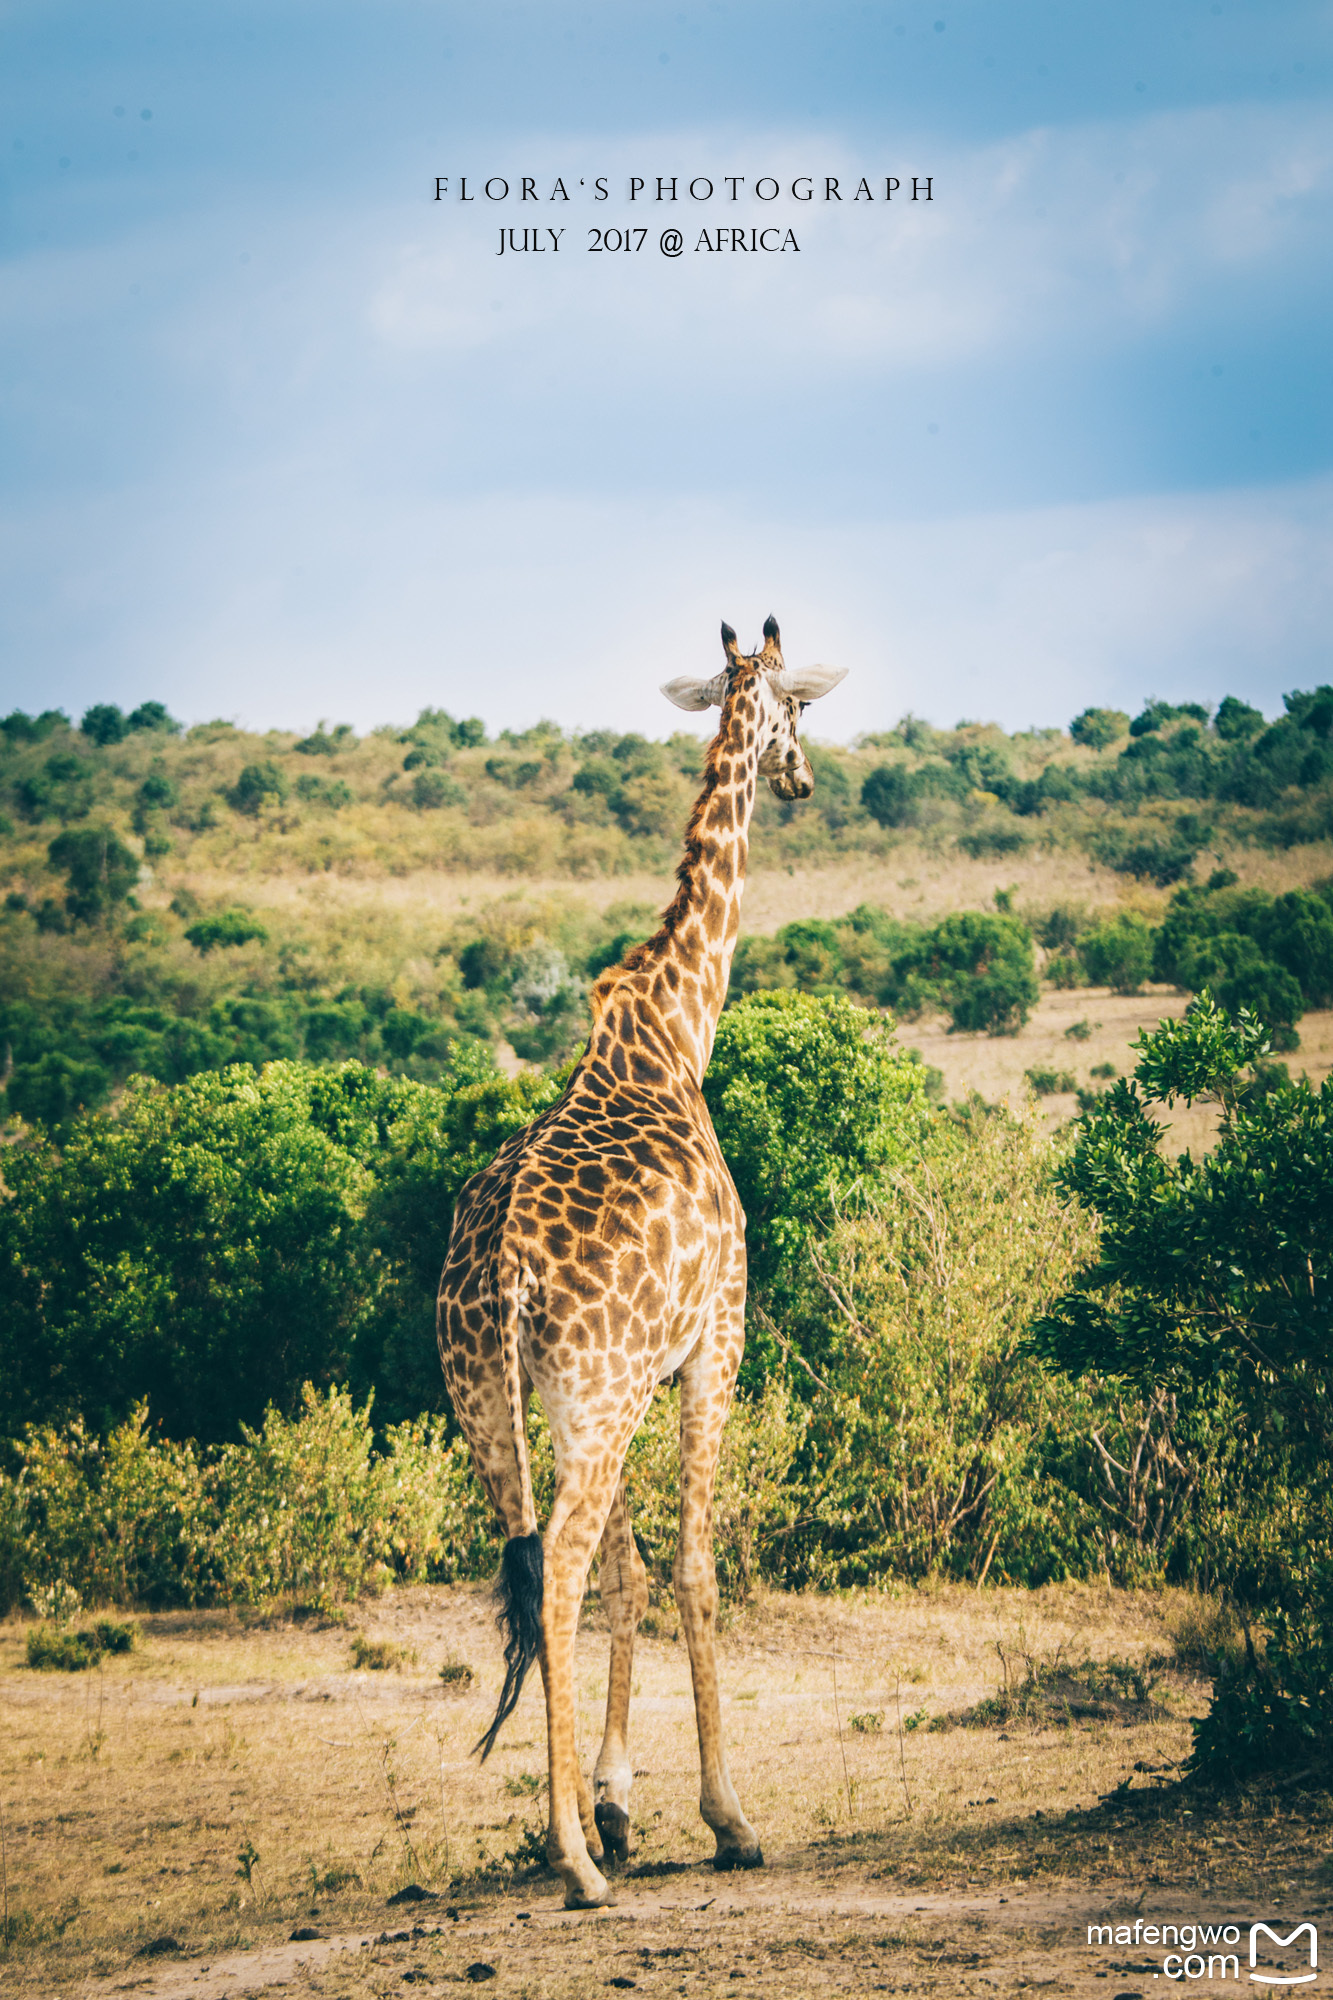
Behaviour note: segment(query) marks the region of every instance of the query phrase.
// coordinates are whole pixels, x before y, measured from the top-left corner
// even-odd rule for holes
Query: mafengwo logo
[[[1251,1924],[1249,1935],[1249,1952],[1250,1980],[1258,1984],[1276,1987],[1289,1987],[1308,1984],[1316,1980],[1318,1967],[1318,1941],[1316,1927],[1310,1921],[1298,1925],[1285,1937],[1264,1922]],[[1278,1953],[1296,1949],[1302,1939],[1308,1939],[1308,1969],[1294,1972],[1257,1969]],[[1261,1935],[1269,1944],[1263,1947],[1260,1942]]]
[[[1238,1924],[1156,1923],[1137,1918],[1134,1924],[1088,1926],[1088,1945],[1172,1946],[1160,1960],[1161,1971],[1152,1974],[1174,1982],[1236,1981],[1243,1978],[1239,1948],[1244,1934]],[[1277,1990],[1311,1985],[1318,1977],[1318,1939],[1316,1927],[1306,1920],[1284,1934],[1280,1928],[1260,1921],[1250,1924],[1248,1934],[1248,1979],[1256,1985]]]

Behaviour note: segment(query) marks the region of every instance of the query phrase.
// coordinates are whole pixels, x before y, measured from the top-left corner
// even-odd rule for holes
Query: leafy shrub
[[[297,796],[303,801],[324,806],[335,811],[353,804],[356,796],[351,787],[341,779],[330,780],[317,773],[302,773],[296,781]]]
[[[751,1283],[759,1294],[767,1294],[862,1177],[907,1156],[919,1140],[928,1118],[920,1069],[895,1046],[882,1019],[842,998],[770,992],[754,994],[723,1013],[702,1090],[748,1219]]]
[[[1158,837],[1118,842],[1103,846],[1101,857],[1118,872],[1148,879],[1161,888],[1179,881],[1190,871],[1204,840],[1183,832],[1178,832],[1165,839]]]
[[[1219,705],[1214,720],[1214,726],[1219,737],[1226,741],[1244,741],[1260,733],[1266,727],[1262,712],[1232,696],[1225,696]]]
[[[352,1643],[352,1665],[357,1670],[381,1671],[396,1670],[416,1662],[417,1656],[414,1650],[389,1640],[370,1640],[361,1634],[355,1634]]]
[[[315,732],[297,741],[293,747],[297,753],[309,756],[332,756],[341,751],[355,747],[356,741],[355,734],[349,724],[339,724],[332,734],[328,733],[322,722]]]
[[[922,787],[914,780],[915,774],[902,764],[877,766],[863,781],[860,797],[862,807],[881,827],[900,828],[915,824]]]
[[[1119,737],[1128,733],[1130,726],[1130,717],[1118,709],[1092,707],[1084,710],[1071,722],[1069,733],[1074,741],[1096,751],[1106,748]]]
[[[1269,1614],[1271,1628],[1262,1659],[1251,1645],[1242,1661],[1224,1657],[1219,1663],[1208,1714],[1193,1722],[1194,1742],[1187,1768],[1210,1783],[1231,1783],[1289,1769],[1326,1770],[1329,1762],[1329,1732],[1333,1719],[1333,1574],[1326,1557],[1304,1602],[1293,1608],[1283,1606]]]
[[[1077,1081],[1073,1073],[1042,1066],[1035,1066],[1024,1071],[1025,1078],[1036,1095],[1041,1096],[1064,1093],[1073,1093],[1077,1087]]]
[[[243,767],[236,782],[227,793],[228,803],[238,812],[255,816],[266,806],[285,802],[289,789],[288,781],[281,767],[271,760],[247,764]]]
[[[203,955],[219,947],[238,947],[250,941],[267,941],[268,931],[249,911],[233,907],[188,927],[184,933],[187,940]]]
[[[1229,1012],[1248,1008],[1273,1029],[1290,1028],[1306,1007],[1333,1003],[1333,887],[1327,884],[1274,897],[1259,891],[1238,889],[1217,874],[1205,889],[1183,889],[1174,896],[1154,944],[1155,975],[1197,993],[1207,986]]]
[[[148,731],[171,735],[181,734],[182,725],[170,715],[164,704],[157,701],[147,701],[138,705],[127,717],[127,728],[129,732]]]
[[[1103,1562],[1106,1539],[1096,1513],[1048,1462],[1047,1428],[1085,1437],[1088,1418],[1066,1387],[1026,1356],[1022,1338],[1035,1301],[1053,1300],[1093,1236],[1087,1225],[1062,1213],[1036,1125],[988,1118],[937,1129],[919,1163],[895,1171],[860,1211],[843,1217],[816,1250],[800,1311],[789,1323],[821,1386],[794,1370],[810,1397],[808,1427],[797,1463],[803,1489],[796,1526],[779,1548],[785,1581],[839,1586],[866,1582],[884,1574],[993,1576],[1033,1584]]]
[[[1220,1779],[1308,1757],[1333,1729],[1333,1677],[1328,1638],[1333,1592],[1333,1495],[1329,1491],[1327,1409],[1331,1391],[1325,1300],[1331,1275],[1327,1219],[1333,1199],[1333,1086],[1283,1083],[1256,1093],[1245,1084],[1268,1047],[1262,1025],[1248,1014],[1232,1020],[1204,994],[1185,1015],[1143,1039],[1133,1082],[1119,1082],[1086,1111],[1073,1155],[1058,1174],[1069,1196],[1102,1218],[1100,1253],[1034,1328],[1035,1345],[1071,1371],[1105,1368],[1201,1413],[1221,1394],[1233,1405],[1223,1427],[1239,1440],[1234,1461],[1220,1489],[1214,1562],[1232,1591],[1260,1604],[1270,1631],[1269,1653],[1218,1679],[1213,1708],[1197,1730],[1193,1767]],[[1214,1100],[1222,1110],[1218,1144],[1200,1159],[1162,1157],[1162,1131],[1148,1107],[1180,1098]],[[1258,1508],[1242,1506],[1247,1488],[1258,1493]]]
[[[930,931],[925,947],[923,969],[945,994],[953,1031],[979,1030],[995,1035],[1018,1032],[1039,997],[1032,938],[1025,925],[1012,916],[965,912],[945,918]]]
[[[90,1628],[73,1631],[64,1626],[41,1625],[29,1629],[26,1640],[26,1663],[35,1670],[82,1671],[95,1667],[105,1655],[127,1653],[133,1650],[137,1635],[132,1625],[103,1618]]]
[[[48,859],[51,867],[65,874],[69,886],[64,905],[75,922],[94,923],[107,916],[117,905],[125,900],[138,881],[139,861],[108,828],[63,831],[49,846]]]
[[[444,771],[428,767],[417,771],[412,784],[413,803],[418,810],[425,811],[467,804],[467,794],[459,784]]]
[[[1020,851],[1030,844],[1030,836],[1019,826],[1007,825],[1001,820],[976,827],[958,836],[958,846],[974,858],[1012,854]]]
[[[286,1595],[325,1608],[386,1581],[456,1580],[490,1573],[502,1539],[461,1440],[447,1441],[439,1419],[420,1419],[387,1429],[382,1450],[375,1451],[367,1407],[358,1409],[344,1390],[321,1396],[306,1384],[294,1420],[269,1409],[260,1431],[243,1431],[240,1443],[207,1450],[150,1435],[142,1407],[103,1441],[91,1436],[80,1419],[62,1428],[30,1429],[15,1448],[18,1473],[0,1476],[0,1611],[20,1601],[49,1602],[54,1577],[81,1602],[170,1604],[259,1603]],[[534,1423],[534,1461],[549,1482],[549,1438]],[[102,1651],[124,1650],[104,1620],[93,1628]]]
[[[86,711],[81,719],[80,728],[83,734],[100,747],[121,742],[128,732],[126,719],[120,708],[113,704],[95,704]]]
[[[1145,919],[1132,912],[1123,912],[1108,921],[1085,932],[1078,942],[1078,956],[1089,981],[1096,985],[1106,985],[1117,993],[1137,993],[1153,968],[1153,933]]]

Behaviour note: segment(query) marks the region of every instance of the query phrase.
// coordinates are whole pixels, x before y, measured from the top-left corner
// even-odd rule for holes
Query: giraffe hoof
[[[575,1888],[567,1890],[564,1907],[569,1910],[590,1910],[615,1906],[617,1900],[611,1885],[607,1882],[600,1893],[587,1894]]]
[[[606,1861],[612,1865],[623,1864],[629,1857],[629,1816],[622,1808],[610,1802],[602,1802],[595,1807],[595,1823],[602,1842]]]
[[[738,1869],[749,1870],[765,1866],[762,1848],[757,1844],[751,1849],[719,1848],[713,1859],[712,1864],[716,1872],[730,1872]]]

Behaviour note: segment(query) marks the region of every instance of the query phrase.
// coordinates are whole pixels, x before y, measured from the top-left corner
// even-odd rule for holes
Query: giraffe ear
[[[702,711],[713,705],[721,705],[726,693],[727,677],[725,673],[705,681],[686,676],[679,677],[663,685],[661,690],[676,706],[689,711]]]
[[[801,669],[783,670],[773,676],[772,684],[779,695],[807,702],[820,698],[843,680],[848,670],[817,664]]]

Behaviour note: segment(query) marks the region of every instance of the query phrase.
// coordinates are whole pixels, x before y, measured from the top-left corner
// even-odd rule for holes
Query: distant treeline
[[[0,720],[0,835],[7,868],[0,919],[0,1069],[8,1112],[53,1127],[102,1102],[135,1071],[170,1083],[233,1062],[357,1060],[423,1081],[438,1075],[450,1042],[508,1043],[528,1062],[561,1061],[582,1041],[588,983],[655,925],[654,907],[625,901],[598,918],[572,899],[509,897],[434,927],[386,906],[325,909],[313,897],[259,914],[245,895],[247,878],[398,875],[411,868],[487,868],[526,878],[663,868],[674,858],[701,767],[699,738],[564,732],[551,722],[489,742],[481,722],[426,709],[411,730],[247,736],[223,721],[184,730],[152,700],[129,712],[99,703],[75,726],[57,710]],[[1276,724],[1230,696],[1215,711],[1154,701],[1138,716],[1089,708],[1064,731],[1004,732],[971,722],[942,732],[912,717],[847,749],[813,746],[817,790],[808,805],[784,808],[763,791],[756,819],[756,858],[811,865],[851,854],[881,859],[904,839],[1001,858],[1033,844],[1076,847],[1156,886],[1188,881],[1198,855],[1219,841],[1311,839],[1333,827],[1333,689],[1289,697]],[[1330,1003],[1328,896],[1322,890],[1275,897],[1240,890],[1215,868],[1204,885],[1183,887],[1157,931],[1137,915],[1106,922],[1071,906],[974,912],[913,924],[868,905],[836,923],[800,923],[741,945],[732,996],[766,986],[841,992],[905,1015],[942,1007],[956,1028],[1002,1033],[1022,1025],[1045,977],[1133,988],[1149,976],[1255,1008],[1290,1046],[1301,1010]],[[236,885],[226,898],[190,886],[222,877]]]
[[[674,844],[700,769],[701,740],[680,732],[661,742],[606,730],[569,734],[550,721],[488,741],[482,722],[427,708],[410,730],[380,729],[360,741],[348,726],[249,737],[224,720],[183,731],[160,703],[149,701],[126,715],[112,704],[90,707],[76,729],[60,710],[0,719],[0,796],[21,849],[25,830],[97,820],[138,835],[150,860],[220,829],[233,844],[241,821],[288,844],[264,855],[269,867],[359,867],[381,858],[387,823],[363,823],[359,842],[329,824],[362,808],[393,808],[402,850],[404,814],[429,822],[428,841],[407,840],[406,860],[424,865],[567,868],[576,873],[642,867],[663,840]],[[756,828],[777,834],[782,855],[853,850],[878,831],[935,832],[974,853],[1006,853],[1048,833],[1080,840],[1110,865],[1166,885],[1180,878],[1210,839],[1217,814],[1244,835],[1283,847],[1333,835],[1333,686],[1285,695],[1285,715],[1270,725],[1257,709],[1228,695],[1212,715],[1202,704],[1150,701],[1137,717],[1106,708],[1087,708],[1068,727],[1006,734],[995,726],[966,722],[942,731],[909,714],[893,730],[863,735],[848,749],[815,745],[816,795],[806,806],[783,806],[761,793]],[[1210,814],[1182,817],[1159,808],[1206,804]],[[53,898],[44,921],[59,924],[62,904]],[[1123,821],[1145,816],[1152,824],[1127,833]],[[533,848],[533,823],[546,825],[540,848]]]

